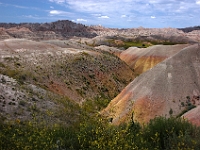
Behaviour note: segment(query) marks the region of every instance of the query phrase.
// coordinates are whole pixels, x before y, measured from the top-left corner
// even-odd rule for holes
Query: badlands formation
[[[145,123],[157,116],[168,116],[182,117],[186,118],[194,124],[199,125],[200,81],[200,48],[199,44],[200,36],[200,32],[199,27],[181,29],[169,28],[157,29],[141,28],[143,27],[128,29],[111,29],[100,26],[87,26],[74,23],[70,21],[59,21],[55,22],[42,24],[36,23],[27,23],[15,24],[0,23],[0,116],[7,119],[16,118],[29,119],[31,116],[31,108],[37,106],[38,112],[48,119],[47,110],[51,111],[55,120],[64,121],[63,115],[68,116],[64,119],[69,123],[77,119],[80,112],[78,108],[82,107],[88,101],[95,104],[93,109],[112,119],[112,123],[117,124],[129,121],[132,119],[137,122]]]

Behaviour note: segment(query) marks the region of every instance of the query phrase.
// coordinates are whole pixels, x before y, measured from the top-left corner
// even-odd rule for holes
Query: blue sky
[[[145,27],[152,28],[175,27],[184,27],[195,26],[200,25],[200,0],[0,0],[0,22],[8,22],[16,23],[25,22],[37,22],[42,23],[47,22],[51,22],[59,20],[70,20],[75,22],[84,24],[89,25],[101,25],[105,27],[122,28]]]

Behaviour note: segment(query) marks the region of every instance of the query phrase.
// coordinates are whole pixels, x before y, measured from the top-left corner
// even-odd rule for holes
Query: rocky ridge
[[[200,32],[199,28],[193,28],[188,31],[188,30],[172,28],[145,28],[141,27],[137,28],[123,29],[107,28],[100,26],[86,26],[81,24],[77,24],[73,22],[66,20],[55,21],[57,22],[47,23],[22,23],[18,24],[12,23],[0,23],[0,39],[13,38],[25,38],[34,40],[38,40],[61,39],[67,39],[75,37],[89,38],[93,38],[99,36],[99,38],[107,37],[108,36],[128,39],[158,41],[171,41],[171,42],[175,41],[181,43],[191,43],[198,42],[199,38]]]

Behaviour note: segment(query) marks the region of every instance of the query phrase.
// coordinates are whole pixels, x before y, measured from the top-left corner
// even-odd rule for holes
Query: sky
[[[200,0],[0,0],[0,22],[12,23],[37,22],[39,23],[52,22],[59,20],[69,20],[74,22],[83,24],[88,25],[101,25],[105,27],[114,28],[133,28],[137,27],[154,28],[161,28],[170,27],[179,28],[195,26],[200,26]]]

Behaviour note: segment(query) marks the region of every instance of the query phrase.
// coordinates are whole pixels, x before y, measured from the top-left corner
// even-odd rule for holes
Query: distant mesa
[[[191,43],[198,42],[199,34],[199,26],[194,27],[182,28],[178,29],[174,28],[159,28],[161,29],[153,28],[142,28],[144,27],[124,29],[107,28],[100,26],[87,26],[79,23],[75,23],[71,21],[67,20],[60,20],[55,22],[47,23],[21,23],[17,24],[15,23],[0,23],[0,39],[13,38],[25,38],[35,40],[42,40],[59,39],[64,40],[62,39],[67,39],[75,37],[86,38],[92,38],[100,36],[99,38],[112,37],[119,42],[115,44],[119,46],[122,36],[123,40],[122,41],[130,38],[131,40],[140,41],[152,42],[168,44],[172,44]],[[98,46],[104,44],[109,43],[105,41],[98,41],[95,46]],[[120,37],[118,38],[115,37]]]

